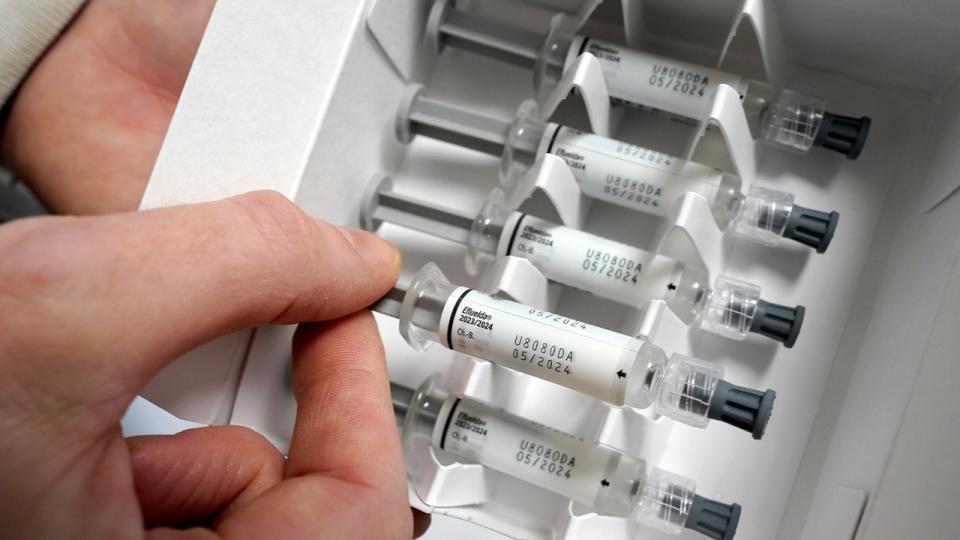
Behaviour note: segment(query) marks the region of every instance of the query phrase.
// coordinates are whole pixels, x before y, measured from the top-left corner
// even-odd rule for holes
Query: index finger
[[[122,380],[134,392],[165,364],[194,347],[235,330],[273,323],[283,324],[333,319],[363,308],[390,289],[399,274],[400,257],[394,247],[368,233],[339,228],[309,216],[277,193],[261,192],[213,203],[168,208],[139,213],[95,218],[41,218],[3,227],[0,234],[0,311],[18,314],[4,323],[9,336],[28,336],[50,354],[42,359],[31,349],[35,363],[57,372],[73,372],[76,364],[103,368],[89,370]]]

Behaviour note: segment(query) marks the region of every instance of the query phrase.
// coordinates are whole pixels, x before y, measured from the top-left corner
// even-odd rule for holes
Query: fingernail
[[[385,265],[393,268],[399,270],[401,266],[401,257],[399,251],[393,244],[369,232],[348,227],[340,227],[340,229],[357,252],[366,262],[376,265]]]

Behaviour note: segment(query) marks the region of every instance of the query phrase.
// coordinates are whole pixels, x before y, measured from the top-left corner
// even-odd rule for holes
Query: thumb
[[[6,375],[29,382],[29,392],[63,392],[83,401],[106,398],[102,394],[110,389],[132,396],[165,364],[200,344],[233,331],[265,324],[331,320],[364,308],[391,289],[399,274],[400,256],[393,246],[369,233],[336,227],[311,217],[276,192],[257,192],[214,203],[175,207],[130,214],[90,218],[38,218],[0,228],[0,283],[11,287],[5,292],[0,284],[0,349],[12,352],[8,358],[29,358],[29,362],[10,361],[13,372]]]

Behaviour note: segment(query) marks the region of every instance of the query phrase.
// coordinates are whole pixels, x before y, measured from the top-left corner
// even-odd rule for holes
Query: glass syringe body
[[[687,192],[700,194],[707,200],[719,227],[724,231],[737,215],[742,199],[740,177],[698,163],[688,161],[644,147],[550,123],[545,134],[546,152],[563,159],[570,168],[585,196],[660,217],[670,217],[677,202]]]
[[[675,118],[705,119],[721,83],[730,86],[739,94],[748,124],[754,137],[768,145],[804,154],[816,145],[845,155],[849,159],[857,159],[866,141],[871,123],[869,117],[853,118],[826,112],[824,99],[788,90],[779,91],[767,83],[718,70],[653,54],[589,37],[565,35],[555,26],[547,38],[544,55],[539,61],[535,83],[543,94],[584,51],[598,58],[612,102],[626,106],[659,111]],[[563,55],[563,67],[558,70],[556,63],[559,55]]]
[[[455,211],[393,191],[390,178],[376,178],[369,188],[361,220],[369,230],[374,230],[382,220],[467,245],[465,265],[471,274],[478,274],[492,262],[511,256],[526,259],[549,280],[633,307],[645,307],[651,300],[662,299],[682,322],[737,340],[745,339],[749,333],[758,333],[792,346],[799,334],[803,313],[803,307],[792,308],[763,301],[758,286],[719,276],[713,289],[709,287],[709,274],[704,268],[509,209],[502,190],[495,189],[474,219]]]
[[[606,447],[588,443],[572,436],[506,413],[473,400],[449,397],[442,409],[434,433],[434,446],[458,456],[528,482],[585,505],[604,515],[627,516],[632,509],[631,499],[637,496],[645,471],[644,461],[630,457]]]
[[[451,284],[434,264],[427,264],[417,275],[407,291],[399,314],[401,335],[415,348],[424,349],[436,341],[444,346],[578,391],[616,405],[626,404],[641,408],[650,406],[655,398],[654,386],[659,384],[666,357],[662,349],[642,340],[604,329],[560,315]],[[650,369],[657,373],[647,377]]]
[[[743,340],[753,331],[793,346],[802,324],[802,307],[791,308],[762,301],[760,287],[723,276],[717,278],[715,286],[711,289],[707,270],[671,258],[526,214],[512,212],[505,219],[505,225],[500,225],[501,200],[495,191],[476,222],[468,249],[467,265],[469,270],[480,268],[485,249],[496,243],[495,257],[514,256],[527,259],[548,279],[629,306],[644,306],[652,300],[664,300],[673,313],[683,322],[734,340]],[[783,326],[777,329],[763,329],[764,310],[782,311],[772,323]]]
[[[672,59],[570,32],[568,21],[561,13],[554,17],[546,36],[516,28],[510,28],[473,17],[454,8],[449,0],[436,0],[427,29],[428,41],[441,46],[448,43],[534,69],[534,87],[541,97],[546,96],[581,55],[588,52],[598,59],[611,100],[615,103],[659,111],[673,117],[698,120],[705,118],[721,84],[731,86],[740,96],[747,121],[754,137],[767,144],[797,152],[807,152],[814,146],[822,146],[856,160],[864,146],[870,129],[870,119],[846,117],[827,112],[822,99],[786,90],[779,91],[766,83],[719,70]]]
[[[565,160],[583,195],[630,209],[661,217],[670,217],[686,192],[703,196],[719,229],[767,246],[776,246],[786,237],[824,253],[830,244],[839,219],[838,212],[823,212],[794,204],[792,194],[755,186],[745,195],[740,177],[696,162],[687,161],[650,149],[541,120],[535,102],[528,100],[520,106],[513,121],[509,122],[423,95],[421,86],[410,86],[398,113],[397,131],[401,140],[407,141],[416,133],[501,156],[501,180],[508,190],[514,191],[522,178],[546,152]]]
[[[657,468],[649,468],[643,460],[510,413],[465,396],[452,396],[436,386],[433,376],[414,392],[391,383],[395,410],[400,420],[404,446],[409,450],[420,447],[414,441],[428,439],[433,448],[468,462],[475,463],[557,494],[586,506],[600,515],[627,518],[636,523],[676,535],[687,528],[717,539],[733,539],[739,522],[740,505],[729,505],[707,499],[697,494],[695,481]],[[408,396],[410,401],[397,402]]]
[[[764,84],[750,81],[737,75],[652,54],[585,36],[575,36],[570,49],[587,51],[599,60],[610,95],[617,102],[632,106],[645,106],[688,118],[698,118],[702,116],[721,83],[734,87],[744,101],[748,116],[758,114],[774,96],[771,88]]]
[[[697,359],[675,355],[668,360],[663,350],[650,342],[601,328],[561,315],[451,284],[435,264],[429,263],[420,270],[405,293],[399,310],[400,332],[406,341],[417,350],[424,350],[434,343],[586,394],[612,404],[643,408],[655,405],[657,413],[696,427],[705,427],[711,419],[720,420],[750,432],[758,439],[762,437],[776,393],[771,390],[762,392],[733,385],[722,379],[723,368]]]
[[[549,279],[629,306],[643,306],[655,299],[666,299],[677,314],[688,323],[695,317],[696,302],[708,285],[706,272],[696,269],[674,259],[526,214],[515,212],[506,217],[495,256],[514,256],[527,259]],[[494,235],[500,227],[494,227]]]
[[[410,87],[398,113],[398,133],[402,141],[408,141],[415,133],[465,146],[501,157],[501,180],[507,189],[512,189],[523,175],[546,153],[560,157],[568,164],[584,195],[633,210],[661,217],[669,217],[679,199],[688,191],[705,196],[720,229],[727,229],[740,210],[742,199],[742,183],[739,177],[712,167],[611,138],[583,132],[567,126],[541,121],[536,103],[529,100],[520,105],[513,121],[506,121],[424,95],[421,86]]]
[[[470,289],[460,288],[453,292],[439,322],[441,344],[451,349],[485,359],[618,405],[624,405],[629,384],[643,376],[648,362],[663,355],[661,351],[643,341],[577,321],[564,316],[539,310],[506,300],[492,297]],[[647,362],[637,362],[640,356],[652,358]]]

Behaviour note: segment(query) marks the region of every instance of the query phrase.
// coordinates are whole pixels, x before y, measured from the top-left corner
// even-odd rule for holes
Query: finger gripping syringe
[[[391,382],[392,399],[405,447],[410,451],[417,439],[426,439],[434,449],[524,481],[582,504],[597,514],[631,519],[636,524],[649,526],[676,536],[688,528],[717,540],[734,539],[741,511],[739,504],[725,504],[697,495],[694,480],[656,468],[648,468],[645,461],[601,445],[591,444],[573,436],[541,425],[464,396],[452,396],[435,384],[432,377],[415,391]]]
[[[419,272],[406,291],[396,289],[372,309],[399,318],[401,334],[414,349],[423,350],[434,343],[589,395],[614,405],[641,408],[654,406],[657,413],[696,427],[706,427],[710,419],[719,420],[752,433],[756,440],[763,436],[776,397],[773,389],[763,392],[734,385],[724,380],[722,367],[676,354],[668,360],[664,351],[650,342],[593,326],[573,319],[451,284],[435,264],[430,263]]]
[[[805,152],[818,145],[856,160],[866,142],[871,124],[869,117],[855,118],[827,112],[822,99],[787,90],[779,92],[768,84],[721,71],[652,54],[620,45],[569,32],[567,19],[561,14],[555,16],[546,35],[503,25],[464,13],[455,7],[452,0],[435,0],[427,25],[427,38],[438,50],[447,45],[468,50],[534,70],[534,88],[543,96],[556,85],[566,70],[585,52],[591,53],[599,61],[612,101],[623,105],[653,109],[675,117],[698,119],[708,107],[720,84],[731,86],[739,93],[751,129],[765,144],[798,152]]]
[[[508,256],[527,259],[549,280],[633,307],[645,307],[651,300],[662,299],[684,323],[735,340],[744,340],[751,332],[781,342],[788,348],[794,345],[800,333],[805,313],[804,306],[785,306],[763,300],[759,286],[720,276],[711,289],[707,272],[701,268],[661,255],[512,210],[507,206],[501,190],[494,190],[476,217],[393,191],[390,178],[376,177],[368,189],[362,208],[361,224],[369,230],[376,230],[384,221],[467,245],[466,267],[474,275],[491,261]]]
[[[747,195],[742,193],[742,181],[737,175],[642,147],[540,120],[534,101],[524,102],[511,122],[427,96],[420,85],[412,85],[407,91],[397,114],[397,135],[402,142],[409,142],[416,133],[501,157],[500,176],[507,190],[513,189],[521,177],[546,153],[565,159],[585,196],[651,215],[669,217],[685,192],[697,193],[706,198],[718,227],[739,237],[770,246],[776,246],[784,237],[811,247],[821,254],[827,251],[840,219],[838,212],[823,212],[794,204],[793,194],[754,186]]]

